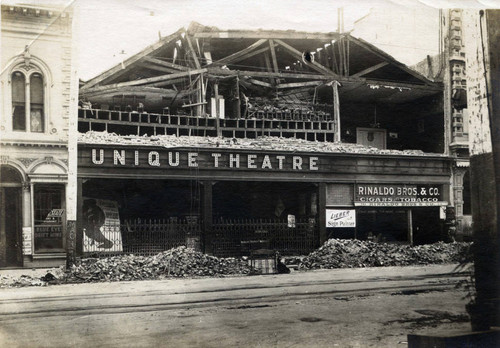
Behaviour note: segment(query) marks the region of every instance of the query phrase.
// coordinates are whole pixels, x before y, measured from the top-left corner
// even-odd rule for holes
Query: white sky
[[[87,80],[106,70],[158,40],[158,35],[167,36],[182,27],[187,28],[192,20],[208,26],[216,26],[222,29],[263,29],[296,30],[312,32],[328,32],[337,31],[337,12],[339,7],[344,7],[344,16],[345,30],[351,30],[354,22],[369,13],[370,8],[383,9],[388,8],[387,13],[392,13],[393,9],[406,10],[418,9],[415,24],[412,29],[415,38],[423,37],[421,42],[413,40],[410,46],[421,45],[427,48],[430,39],[428,25],[419,25],[418,16],[425,16],[436,12],[435,7],[500,7],[500,0],[266,0],[0,0],[4,3],[27,3],[37,5],[67,4],[73,1],[78,5],[75,13],[76,27],[75,35],[78,45],[77,61],[80,79]],[[397,31],[392,46],[397,47],[409,44],[399,42],[403,36]],[[428,52],[421,49],[422,56],[414,59],[421,60],[428,54],[434,55],[438,51]],[[391,54],[405,63],[413,65],[399,56],[396,48]],[[394,11],[394,16],[401,17],[401,12]],[[390,45],[380,48],[384,50],[390,49]],[[384,25],[385,19],[376,25]]]

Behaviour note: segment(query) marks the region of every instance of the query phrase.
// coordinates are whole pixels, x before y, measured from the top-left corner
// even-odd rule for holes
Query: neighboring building
[[[347,34],[286,31],[223,30],[192,23],[187,30],[182,29],[150,46],[122,63],[85,83],[80,90],[78,157],[78,223],[77,249],[79,253],[109,252],[153,252],[186,243],[216,255],[241,255],[253,248],[266,246],[286,254],[305,254],[330,237],[369,239],[421,244],[445,239],[441,211],[450,203],[450,184],[453,159],[447,153],[443,107],[443,86],[410,69],[367,42]]]
[[[457,234],[459,239],[470,239],[472,235],[472,220],[470,186],[469,155],[469,113],[467,105],[467,93],[466,70],[465,62],[466,58],[464,38],[463,9],[448,9],[440,12],[442,26],[441,30],[443,53],[433,57],[429,57],[415,66],[416,70],[434,80],[443,82],[444,88],[445,137],[447,145],[446,149],[451,156],[455,158],[451,183],[451,193],[450,202],[456,212]]]
[[[1,8],[1,94],[0,148],[0,267],[36,267],[57,265],[65,262],[67,250],[66,242],[69,232],[75,229],[75,192],[74,178],[76,165],[69,155],[71,126],[76,129],[76,75],[73,68],[72,17],[72,8],[20,5],[3,2]]]

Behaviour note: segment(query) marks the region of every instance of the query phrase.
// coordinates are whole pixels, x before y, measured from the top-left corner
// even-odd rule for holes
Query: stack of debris
[[[375,243],[370,241],[330,239],[325,244],[315,251],[300,260],[299,269],[317,269],[366,267],[399,266],[451,263],[459,262],[463,260],[471,243],[445,243],[441,242],[433,244],[417,246],[413,247],[408,245],[381,243]]]
[[[310,141],[292,138],[284,138],[269,136],[263,136],[255,139],[237,138],[224,138],[192,136],[182,136],[178,137],[173,135],[141,136],[137,136],[133,135],[123,136],[113,133],[89,131],[85,133],[80,133],[78,141],[83,144],[134,145],[141,145],[162,147],[169,148],[186,147],[207,148],[247,149],[256,150],[269,150],[309,152],[338,153],[369,154],[397,155],[416,156],[445,156],[442,154],[437,154],[425,153],[420,150],[401,150],[379,149],[374,147],[351,143],[338,143]]]
[[[251,268],[246,261],[233,258],[219,258],[198,252],[193,249],[182,246],[151,256],[123,255],[96,259],[92,258],[82,260],[71,268],[67,278],[67,282],[78,281],[88,282],[97,281],[114,281],[127,280],[158,279],[164,277],[212,276],[233,275],[246,275],[251,273]]]

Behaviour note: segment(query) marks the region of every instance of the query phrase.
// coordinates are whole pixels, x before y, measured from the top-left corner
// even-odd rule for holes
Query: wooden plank
[[[383,59],[395,65],[402,70],[403,70],[414,77],[420,80],[427,85],[434,85],[435,83],[431,81],[424,76],[413,70],[407,67],[403,64],[399,62],[389,55],[381,50],[369,44],[361,39],[354,38],[347,34],[346,38],[350,41],[358,45],[374,54]]]
[[[333,78],[331,76],[312,74],[284,73],[286,72],[277,73],[271,72],[254,71],[240,70],[232,70],[224,69],[213,67],[209,67],[208,70],[209,74],[215,75],[234,76],[242,76],[265,77],[272,77],[286,79],[301,79],[308,80],[312,79],[319,80],[330,80]],[[359,81],[359,79],[347,79],[354,81]]]
[[[336,40],[341,36],[337,32],[326,33],[312,33],[304,32],[282,31],[269,30],[249,31],[243,31],[233,30],[235,31],[203,32],[192,33],[194,38],[236,39],[292,39],[315,40],[327,41]]]
[[[251,45],[244,49],[234,53],[230,55],[212,63],[213,64],[217,64],[219,65],[224,64],[235,61],[235,59],[237,59],[250,53],[258,47],[265,43],[268,40],[262,39],[255,42]]]
[[[273,66],[274,72],[278,73],[279,71],[279,69],[276,56],[275,46],[273,40],[269,40],[269,44]]]
[[[306,81],[308,82],[304,82],[290,83],[280,84],[276,85],[276,88],[280,89],[291,88],[295,88],[311,86],[318,86],[324,83],[324,81]]]
[[[306,65],[314,70],[334,77],[339,78],[335,73],[329,69],[321,65],[316,62],[305,62]],[[280,40],[276,40],[274,41],[283,47],[296,58],[302,60],[302,53],[298,51],[298,50],[284,42]]]
[[[355,77],[359,77],[365,75],[381,68],[388,65],[390,63],[386,62],[382,62],[373,66],[363,70],[355,74],[351,75],[351,76]]]
[[[171,63],[157,58],[147,56],[143,58],[143,60],[162,66],[173,69],[182,71],[186,71],[189,70],[189,67],[183,66],[176,64]]]
[[[252,79],[251,78],[247,80],[253,84],[260,86],[266,87],[268,88],[272,88],[273,86],[272,84],[258,80],[254,79]]]
[[[79,89],[81,90],[85,90],[90,88],[120,72],[125,68],[127,68],[138,61],[169,43],[178,37],[185,29],[181,28],[176,32],[172,34],[149,46],[140,52],[133,56],[127,59],[122,63],[118,64],[112,68],[103,73],[96,77],[86,82],[84,86]]]
[[[139,85],[150,85],[156,82],[163,82],[176,79],[182,77],[186,77],[192,75],[196,75],[202,73],[207,72],[207,69],[196,69],[198,70],[193,70],[185,72],[182,72],[171,74],[162,75],[154,77],[136,80],[125,82],[108,85],[100,87],[96,87],[91,90],[93,91],[103,91],[121,87]]]
[[[175,73],[180,71],[170,68],[160,66],[152,64],[146,63],[147,62],[142,62],[138,65],[144,68],[156,71],[168,73]]]
[[[187,32],[185,34],[185,40],[186,40],[188,44],[189,50],[191,52],[195,65],[196,68],[199,69],[201,68],[200,61],[199,63],[198,57],[194,49],[191,41],[189,36]]]

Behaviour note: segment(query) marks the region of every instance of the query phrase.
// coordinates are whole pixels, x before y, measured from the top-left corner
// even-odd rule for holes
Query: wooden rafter
[[[381,68],[388,65],[390,63],[383,61],[385,62],[382,62],[373,66],[363,70],[355,74],[351,75],[353,77],[359,77],[365,75]]]
[[[192,43],[188,34],[186,32],[185,34],[185,38],[188,44],[188,47],[191,54],[193,58],[195,65],[196,68],[199,69],[201,68],[200,61],[199,63],[198,57],[193,47]]]
[[[306,65],[312,69],[324,74],[326,74],[334,77],[339,78],[338,76],[329,69],[316,62],[312,61],[313,62],[305,62]],[[296,58],[302,60],[302,53],[293,47],[282,41],[277,39],[275,42],[284,48]]]
[[[98,87],[93,88],[94,91],[105,90],[122,87],[128,86],[147,85],[151,85],[157,82],[164,82],[180,78],[199,74],[207,72],[207,69],[198,69],[189,71],[163,75],[147,78],[124,82]]]
[[[339,33],[315,33],[301,32],[279,31],[272,30],[270,31],[265,30],[253,31],[243,31],[233,30],[231,31],[220,31],[200,32],[196,32],[192,34],[194,38],[212,38],[219,39],[223,38],[236,39],[284,39],[299,39],[314,40],[329,41],[339,39]]]
[[[314,86],[318,86],[324,83],[324,81],[308,81],[306,82],[286,83],[277,85],[276,88],[280,89],[293,88],[307,87]]]
[[[279,72],[279,68],[278,66],[276,54],[275,47],[273,40],[269,40],[269,44],[271,55],[273,66],[274,72]]]
[[[432,85],[432,81],[428,80],[426,77],[411,69],[407,67],[390,56],[377,48],[370,45],[361,39],[354,38],[349,35],[345,37],[354,43],[367,50],[386,61],[390,61],[391,63],[395,65],[402,70],[428,85]]]
[[[230,55],[212,63],[213,64],[221,65],[236,61],[236,59],[243,57],[244,57],[248,58],[248,54],[254,53],[251,56],[255,55],[255,52],[251,52],[253,51],[258,47],[265,43],[268,40],[262,39],[243,49]]]
[[[184,28],[182,28],[174,33],[149,46],[145,49],[137,54],[127,59],[122,63],[118,64],[114,67],[94,78],[88,81],[81,89],[82,91],[92,87],[111,77],[125,69],[129,67],[146,56],[152,53],[161,48],[166,44],[172,41],[178,37],[184,30]]]
[[[150,62],[164,67],[173,69],[181,71],[185,71],[189,70],[189,67],[179,65],[168,62],[162,60],[157,58],[147,56],[142,59],[145,61]]]
[[[310,79],[319,80],[330,80],[333,78],[331,76],[327,76],[323,74],[311,74],[289,73],[278,73],[270,72],[254,71],[236,70],[232,70],[210,67],[208,70],[209,74],[215,75],[232,76],[241,76],[264,77],[270,77],[286,79],[288,78],[293,79],[299,79],[312,80]],[[351,79],[355,81],[360,79]]]
[[[144,68],[156,71],[167,73],[175,73],[180,71],[170,68],[156,65],[145,62],[140,62],[139,65],[140,66]]]

